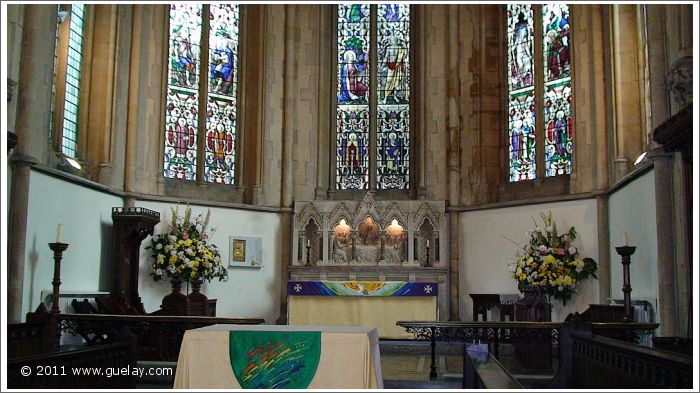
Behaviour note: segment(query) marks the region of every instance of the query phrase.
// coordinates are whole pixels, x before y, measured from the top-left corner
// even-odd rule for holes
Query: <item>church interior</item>
[[[3,4],[5,121],[3,136],[3,250],[4,388],[336,388],[341,389],[396,388],[698,388],[693,376],[697,306],[693,205],[697,184],[693,73],[699,5],[690,3],[602,4],[565,3],[345,4],[162,3],[158,4]],[[171,374],[75,377],[67,368],[84,366],[158,368]],[[280,344],[264,374],[253,349]]]

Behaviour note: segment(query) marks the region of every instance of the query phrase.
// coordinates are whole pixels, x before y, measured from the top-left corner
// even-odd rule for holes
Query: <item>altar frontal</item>
[[[437,306],[438,284],[431,282],[385,281],[290,281],[287,288],[288,300],[288,324],[293,325],[377,327],[381,339],[405,339],[413,337],[395,324],[400,320],[423,320],[432,321],[437,320],[438,311]]]

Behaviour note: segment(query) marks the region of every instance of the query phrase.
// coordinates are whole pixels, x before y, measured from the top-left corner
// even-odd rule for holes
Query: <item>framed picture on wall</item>
[[[233,239],[232,246],[232,253],[231,260],[235,262],[245,262],[246,248],[246,240],[242,239]]]
[[[229,267],[262,267],[262,238],[257,237],[235,236],[229,236]]]

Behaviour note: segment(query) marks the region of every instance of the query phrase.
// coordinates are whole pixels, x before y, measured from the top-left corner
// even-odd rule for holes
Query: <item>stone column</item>
[[[684,301],[677,296],[677,287],[675,259],[676,260],[674,243],[675,239],[673,217],[673,195],[672,155],[659,150],[650,153],[647,157],[653,160],[654,164],[657,234],[657,253],[659,296],[657,313],[660,323],[659,336],[676,336],[681,334],[680,328],[684,327],[679,325],[678,302]]]
[[[296,96],[295,70],[296,22],[296,8],[292,5],[285,5],[285,58],[283,120],[282,138],[281,187],[280,205],[282,209],[280,227],[280,315],[277,320],[277,324],[287,324],[287,295],[288,267],[293,257],[288,253],[292,248],[292,243],[291,233],[292,229],[293,179],[293,156],[292,152],[293,136],[296,131],[296,110],[295,106]]]
[[[331,67],[331,56],[327,56],[328,48],[334,47],[335,43],[331,36],[329,27],[331,18],[331,5],[317,4],[319,15],[317,29],[319,35],[317,43],[317,52],[319,56],[316,69],[317,97],[317,102],[316,145],[316,182],[313,199],[320,200],[326,199],[328,190],[333,188],[332,178],[336,168],[330,167],[331,160],[330,156],[335,154],[335,149],[330,149],[332,137],[336,134],[329,132],[331,128],[330,99],[329,91],[334,91],[330,80],[327,76],[327,72]],[[327,260],[326,245],[325,240],[327,236],[324,230],[324,260]]]
[[[448,77],[449,81],[447,94],[448,98],[448,130],[450,145],[448,152],[449,184],[449,206],[456,206],[460,205],[461,177],[459,165],[459,156],[460,152],[459,145],[461,129],[460,123],[459,92],[457,88],[459,79],[458,71],[459,67],[459,51],[455,49],[459,47],[459,6],[450,5],[448,20],[448,47],[452,49],[448,51]],[[449,316],[450,320],[459,320],[460,289],[459,284],[460,266],[459,211],[452,210],[449,214],[450,240],[449,255],[449,272],[448,276],[450,292],[449,301],[450,312]]]
[[[16,129],[18,140],[13,159],[12,183],[9,207],[8,238],[8,323],[21,322],[25,259],[26,234],[31,166],[36,163],[45,161],[48,157],[49,145],[47,135],[49,130],[51,101],[51,89],[53,82],[53,65],[55,49],[55,39],[57,20],[57,9],[51,5],[25,5],[20,74],[18,88],[18,110]]]

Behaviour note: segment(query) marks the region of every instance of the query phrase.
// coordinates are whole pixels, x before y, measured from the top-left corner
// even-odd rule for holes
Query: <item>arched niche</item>
[[[322,234],[319,225],[313,217],[308,219],[308,221],[304,228],[303,236],[298,237],[300,241],[299,249],[305,253],[298,259],[304,260],[306,265],[316,265],[321,258],[322,248],[321,250],[322,242]]]
[[[393,218],[386,227],[384,232],[382,252],[382,262],[391,265],[399,265],[408,258],[407,241],[407,235],[406,228],[400,223],[398,219]]]
[[[339,264],[347,264],[352,260],[353,250],[353,245],[352,247],[353,240],[352,229],[348,223],[346,218],[342,217],[333,228],[331,236],[330,259],[332,263]]]
[[[423,219],[418,228],[418,231],[414,233],[414,254],[418,263],[423,266],[432,266],[435,261],[439,259],[439,237],[435,225],[430,218],[426,216]]]
[[[371,215],[367,215],[357,226],[357,239],[354,243],[354,248],[355,254],[353,259],[357,264],[366,265],[375,265],[379,263],[381,255],[381,228],[380,226]]]

